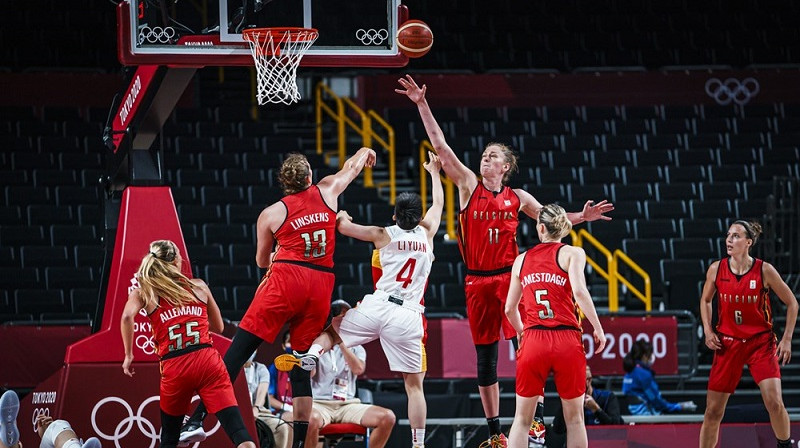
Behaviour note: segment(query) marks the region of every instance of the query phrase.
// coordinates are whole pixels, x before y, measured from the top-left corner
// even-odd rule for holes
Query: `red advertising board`
[[[594,355],[594,344],[590,325],[585,322],[583,338],[588,364],[596,375],[623,375],[622,360],[634,341],[640,338],[644,338],[653,343],[658,372],[662,374],[676,374],[678,370],[677,341],[677,322],[674,316],[645,317],[617,316],[601,316],[600,319],[607,337],[607,347],[600,353]],[[464,319],[438,319],[428,321],[428,340],[426,346],[428,365],[427,378],[473,378],[477,377],[475,348],[472,342],[468,321]],[[366,377],[373,379],[393,378],[401,376],[391,371],[378,341],[365,345],[368,355]],[[515,377],[515,352],[510,341],[501,341],[498,348],[497,376],[506,378]]]
[[[588,364],[595,375],[623,375],[622,361],[624,357],[630,350],[633,343],[639,339],[647,339],[653,346],[657,371],[661,374],[678,374],[677,331],[677,322],[675,317],[671,316],[659,317],[604,316],[599,317],[607,339],[605,348],[599,353],[595,354],[595,347],[590,324],[584,320],[583,325],[584,330],[583,339]]]
[[[159,409],[159,391],[160,373],[158,363],[144,362],[134,364],[135,374],[134,379],[123,375],[119,363],[80,363],[66,365],[22,400],[18,420],[21,440],[25,446],[37,446],[39,438],[33,426],[38,414],[50,415],[54,418],[67,419],[78,434],[85,438],[97,436],[103,445],[124,448],[156,447],[159,443],[161,424]],[[232,446],[215,417],[211,414],[203,424],[209,438],[210,446]],[[248,403],[240,408],[246,418],[250,413],[249,398],[244,376],[240,374],[235,383],[238,403]],[[250,433],[255,434],[251,419],[245,418]],[[193,405],[197,404],[200,397],[194,396]],[[201,444],[195,443],[192,448],[196,448]]]

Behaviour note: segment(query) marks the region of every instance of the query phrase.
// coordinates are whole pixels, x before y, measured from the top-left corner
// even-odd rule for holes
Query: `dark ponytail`
[[[633,371],[639,361],[645,356],[649,356],[653,351],[652,345],[644,339],[639,339],[633,343],[630,351],[625,356],[623,360],[623,368],[627,374]]]

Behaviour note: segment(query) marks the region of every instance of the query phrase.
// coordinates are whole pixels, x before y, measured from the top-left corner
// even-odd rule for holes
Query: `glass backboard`
[[[208,3],[204,9],[201,2],[162,0],[128,0],[118,4],[118,56],[123,65],[136,65],[151,64],[181,66],[232,65],[252,65],[253,61],[247,43],[242,39],[241,30],[250,27],[300,27],[317,29],[320,36],[301,61],[302,66],[398,67],[406,66],[408,59],[400,53],[394,38],[399,24],[407,20],[408,12],[399,0],[222,0]]]

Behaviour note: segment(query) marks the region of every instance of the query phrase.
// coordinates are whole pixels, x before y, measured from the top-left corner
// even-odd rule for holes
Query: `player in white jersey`
[[[425,422],[427,411],[423,388],[423,381],[427,367],[423,340],[425,332],[422,301],[433,260],[433,239],[440,225],[444,196],[439,172],[442,167],[435,153],[429,153],[430,161],[423,165],[432,177],[432,203],[423,219],[421,196],[413,193],[403,193],[397,197],[394,218],[396,225],[387,227],[365,226],[353,223],[346,211],[340,211],[337,216],[337,229],[341,234],[364,241],[372,242],[379,251],[382,273],[374,293],[366,295],[357,307],[347,312],[339,323],[335,319],[331,326],[316,339],[306,355],[280,355],[274,362],[278,369],[289,370],[295,366],[311,371],[315,366],[317,357],[341,340],[346,346],[363,345],[376,339],[380,340],[391,370],[402,373],[408,398],[408,412],[414,448],[424,447]]]

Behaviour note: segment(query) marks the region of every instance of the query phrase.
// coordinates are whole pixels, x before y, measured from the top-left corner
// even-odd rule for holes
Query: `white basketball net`
[[[260,105],[271,103],[280,103],[288,105],[296,102],[301,99],[296,80],[298,66],[305,53],[318,37],[317,31],[313,29],[302,29],[282,30],[277,33],[265,30],[249,30],[244,37],[248,42],[254,59],[257,73],[257,100]]]

